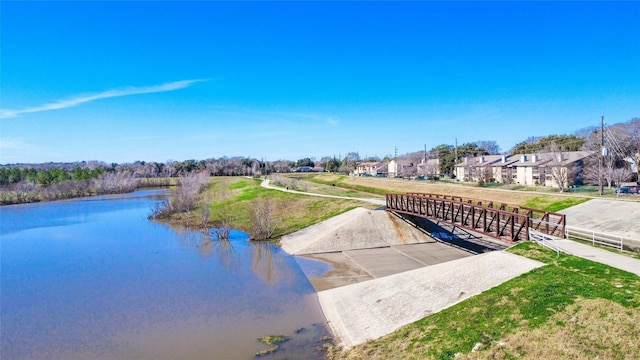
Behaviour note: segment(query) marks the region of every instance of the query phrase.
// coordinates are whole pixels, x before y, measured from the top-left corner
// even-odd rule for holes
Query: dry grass
[[[512,358],[527,359],[630,359],[640,359],[640,347],[636,341],[640,338],[640,312],[633,309],[626,308],[612,301],[603,299],[588,299],[580,298],[562,312],[552,317],[549,322],[542,327],[534,330],[528,331],[519,330],[510,334],[500,341],[490,344],[483,345],[486,349],[457,356],[458,360],[475,359],[508,359]]]
[[[561,201],[573,195],[544,194],[528,192],[475,187],[467,185],[455,184],[440,182],[410,181],[406,180],[394,179],[361,178],[343,177],[341,180],[338,176],[332,175],[321,178],[325,181],[335,181],[340,180],[344,183],[349,184],[386,189],[390,192],[417,192],[432,193],[475,198],[488,200],[510,204],[523,206],[533,199],[538,198],[544,199],[545,203],[551,203]]]

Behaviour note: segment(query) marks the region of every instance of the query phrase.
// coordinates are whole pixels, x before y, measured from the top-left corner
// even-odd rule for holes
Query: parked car
[[[639,187],[637,186],[622,186],[617,189],[617,194],[638,194],[639,192]]]

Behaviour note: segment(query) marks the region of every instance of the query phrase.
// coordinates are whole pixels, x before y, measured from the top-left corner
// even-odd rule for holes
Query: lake
[[[294,258],[272,244],[249,242],[247,233],[233,230],[229,241],[211,241],[208,234],[170,227],[147,219],[154,205],[168,195],[167,190],[140,190],[131,194],[94,197],[55,202],[0,207],[1,263],[1,356],[6,359],[253,359],[256,353],[270,348],[256,339],[268,335],[284,335],[290,338],[278,351],[261,357],[265,359],[321,359],[324,355],[317,348],[322,346],[328,331],[315,292]]]

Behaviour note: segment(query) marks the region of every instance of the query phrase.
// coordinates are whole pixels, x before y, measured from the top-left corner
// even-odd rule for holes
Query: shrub
[[[272,198],[266,197],[255,199],[251,204],[250,209],[252,228],[251,233],[253,240],[264,240],[271,239],[280,223],[281,225],[283,214],[282,207],[282,203],[276,202]]]
[[[198,195],[208,187],[209,181],[209,175],[203,171],[199,173],[192,173],[180,176],[178,182],[179,186],[170,199],[166,199],[156,205],[152,211],[150,218],[167,218],[174,214],[178,213],[187,212],[196,209]]]

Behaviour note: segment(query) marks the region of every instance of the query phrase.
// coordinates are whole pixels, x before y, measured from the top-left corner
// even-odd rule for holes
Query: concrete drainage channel
[[[458,259],[472,255],[471,253],[434,241],[429,243],[401,245],[395,245],[387,247],[368,249],[358,249],[329,253],[303,255],[303,257],[328,263],[334,269],[318,277],[308,277],[311,283],[317,291],[321,291],[383,277]]]
[[[455,229],[447,230],[443,225],[433,224],[440,234],[448,234],[445,239],[433,238],[423,225],[407,221],[383,210],[370,210],[359,208],[282,238],[281,242],[283,250],[302,259],[308,258],[330,264],[330,270],[320,274],[304,271],[317,291],[319,300],[327,321],[339,344],[347,348],[392,332],[402,326],[445,308],[531,270],[544,264],[499,250],[507,246],[472,234],[456,234]]]

